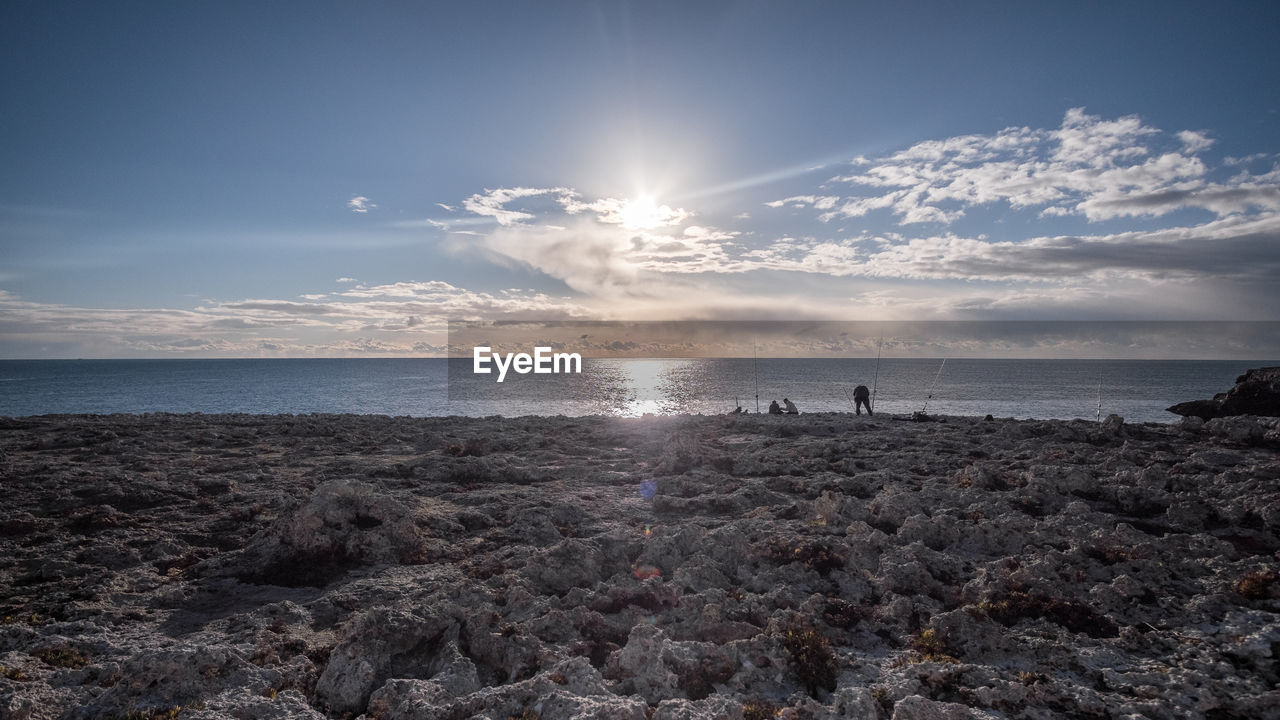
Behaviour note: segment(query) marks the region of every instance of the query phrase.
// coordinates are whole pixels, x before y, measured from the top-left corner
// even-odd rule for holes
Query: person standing
[[[860,385],[855,388],[853,395],[855,402],[855,406],[856,414],[861,415],[861,408],[865,405],[869,416],[873,415],[872,409],[870,403],[870,390],[864,385]]]

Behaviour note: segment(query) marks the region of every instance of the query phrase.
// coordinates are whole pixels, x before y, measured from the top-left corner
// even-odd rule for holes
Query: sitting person
[[[798,415],[799,413],[797,406],[788,399],[784,397],[783,403],[785,407],[785,413],[788,414]]]
[[[783,412],[777,401],[773,400],[770,404],[768,410],[768,414],[783,414]]]
[[[744,413],[742,406],[737,406],[734,410],[728,414],[739,415]]]

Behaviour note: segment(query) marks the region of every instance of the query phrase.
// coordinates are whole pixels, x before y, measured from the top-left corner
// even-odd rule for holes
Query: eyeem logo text
[[[552,348],[540,346],[534,348],[533,356],[527,353],[493,353],[490,346],[475,346],[473,350],[473,371],[477,374],[490,374],[492,370],[489,365],[491,361],[498,371],[497,382],[502,383],[509,368],[520,374],[534,373],[539,374],[581,373],[582,357],[577,353],[552,353]]]

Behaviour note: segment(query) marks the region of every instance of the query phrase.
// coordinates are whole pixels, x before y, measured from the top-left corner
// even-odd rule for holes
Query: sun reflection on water
[[[629,400],[616,410],[618,415],[629,417],[637,417],[647,414],[669,414],[696,411],[688,406],[690,398],[680,379],[691,369],[697,367],[699,359],[634,359],[615,364],[622,374]]]

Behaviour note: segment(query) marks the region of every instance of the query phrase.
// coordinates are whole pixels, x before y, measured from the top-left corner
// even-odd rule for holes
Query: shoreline
[[[1122,416],[1112,413],[1099,420],[1086,418],[1024,418],[1001,416],[964,415],[927,413],[927,420],[915,421],[910,413],[879,413],[873,416],[858,415],[851,411],[824,411],[802,412],[797,415],[772,415],[766,412],[722,413],[645,413],[638,415],[587,414],[583,415],[543,414],[473,416],[469,415],[393,415],[385,413],[325,412],[298,413],[206,412],[196,411],[186,412],[153,411],[147,412],[83,413],[50,413],[14,416],[0,415],[0,421],[71,420],[146,418],[204,418],[214,422],[233,418],[290,419],[323,418],[378,418],[397,421],[515,421],[544,419],[649,421],[664,420],[730,418],[781,418],[785,420],[808,418],[856,419],[925,422],[983,421],[1008,423],[1041,422],[1100,424],[1113,414],[1128,426],[1177,426],[1186,418],[1171,413],[1168,423],[1149,420],[1130,423]]]
[[[1207,397],[1227,386],[1250,364],[1233,361],[1162,361],[1154,368],[1102,360],[990,361],[955,361],[948,364],[935,393],[928,392],[938,375],[938,361],[890,361],[877,376],[873,360],[773,360],[760,363],[758,391],[752,361],[716,360],[699,363],[627,361],[587,378],[548,375],[500,384],[450,376],[443,365],[426,361],[406,361],[384,366],[354,360],[324,373],[289,361],[236,361],[233,366],[205,365],[195,360],[189,368],[126,364],[118,368],[75,364],[63,371],[38,364],[5,375],[0,415],[174,411],[280,413],[324,411],[387,414],[393,416],[608,414],[634,416],[648,412],[725,414],[739,404],[752,410],[754,394],[760,393],[763,411],[771,398],[791,397],[802,411],[853,411],[850,393],[859,382],[877,390],[876,410],[907,414],[920,409],[949,415],[1055,419],[1094,419],[1100,399],[1104,416],[1117,413],[1131,422],[1177,420],[1165,409],[1184,398]]]
[[[179,717],[507,718],[533,712],[544,718],[738,718],[773,708],[795,718],[1044,717],[1055,716],[1253,717],[1278,712],[1276,648],[1280,646],[1280,454],[1280,419],[1244,417],[1131,425],[1119,420],[993,420],[955,416],[919,423],[841,413],[770,416],[393,417],[381,415],[160,414],[0,417],[0,466],[6,495],[0,533],[0,715],[17,718],[114,717],[180,708]]]

